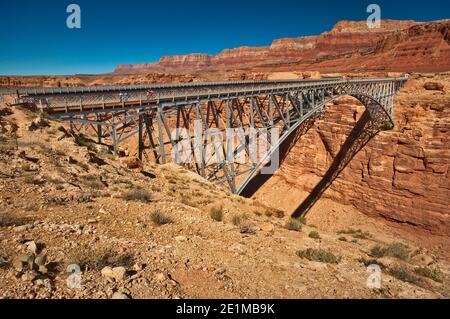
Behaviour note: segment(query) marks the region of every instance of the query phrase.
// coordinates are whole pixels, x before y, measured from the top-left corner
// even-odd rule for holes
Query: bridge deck
[[[210,100],[223,100],[241,97],[250,97],[265,94],[281,94],[297,90],[311,90],[328,88],[339,85],[356,84],[387,83],[398,80],[405,80],[405,78],[386,78],[346,80],[338,78],[327,78],[319,80],[244,81],[208,82],[143,85],[121,86],[102,86],[88,87],[54,88],[10,89],[9,93],[13,91],[19,96],[21,101],[39,104],[44,109],[50,113],[61,114],[107,111],[118,109],[137,108],[141,107],[150,108],[157,106],[173,106],[204,102]],[[147,96],[148,89],[154,91],[154,96]]]

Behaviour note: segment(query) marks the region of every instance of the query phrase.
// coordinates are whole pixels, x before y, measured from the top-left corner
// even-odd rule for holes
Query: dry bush
[[[152,212],[150,217],[151,217],[152,222],[156,225],[160,226],[173,223],[173,222],[172,218],[160,210],[155,210],[157,211]]]
[[[410,283],[421,286],[423,283],[422,279],[418,277],[409,271],[406,267],[402,266],[397,266],[392,268],[388,269],[388,273],[392,276],[402,281]]]
[[[431,279],[436,282],[441,283],[443,282],[444,274],[437,268],[434,269],[426,267],[418,267],[417,269],[416,267],[414,271],[417,275]]]
[[[97,177],[98,176],[92,175],[81,176],[81,180],[84,185],[92,189],[103,189],[105,188],[105,184]]]
[[[237,214],[233,216],[232,221],[233,225],[237,226],[242,225],[240,224],[248,219],[248,218],[246,214]]]
[[[302,229],[302,224],[296,219],[291,218],[291,219],[286,222],[285,227],[287,230],[291,231],[295,231],[300,232]]]
[[[384,256],[393,257],[402,260],[406,260],[410,257],[409,256],[410,251],[409,251],[408,247],[401,243],[393,243],[385,247],[382,247],[378,245],[374,247],[370,250],[370,256],[377,258],[386,257]]]
[[[338,234],[344,234],[352,236],[353,238],[362,239],[369,239],[373,238],[373,235],[368,232],[365,232],[360,229],[354,229],[350,228],[350,229],[339,231]]]
[[[310,261],[320,262],[324,263],[337,264],[341,261],[341,257],[335,255],[331,252],[327,250],[321,249],[315,249],[309,248],[306,250],[296,252],[299,257],[304,258]]]
[[[32,219],[28,217],[24,217],[18,216],[15,214],[7,212],[3,212],[1,213],[0,214],[0,227],[21,226],[29,223],[33,220]]]
[[[128,254],[122,255],[117,255],[111,248],[105,247],[98,247],[87,245],[79,247],[75,247],[68,252],[66,256],[68,264],[75,264],[79,266],[86,271],[89,270],[100,270],[107,266],[115,267],[120,266],[130,266],[134,264],[133,256]]]
[[[151,202],[153,199],[153,195],[149,192],[141,188],[134,188],[136,189],[131,189],[125,192],[121,195],[121,198],[127,201],[138,201],[146,203]]]
[[[313,239],[321,239],[321,238],[320,234],[316,231],[312,231],[309,233],[309,237]]]
[[[214,220],[218,222],[222,222],[224,217],[223,208],[221,207],[212,207],[210,211],[210,217]]]

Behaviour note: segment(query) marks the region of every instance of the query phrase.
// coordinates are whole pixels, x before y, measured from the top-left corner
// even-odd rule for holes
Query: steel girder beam
[[[68,110],[54,115],[70,122],[73,129],[80,131],[87,130],[96,134],[99,142],[111,144],[117,153],[119,144],[133,136],[138,135],[138,147],[137,156],[164,164],[173,160],[171,154],[183,139],[181,132],[175,128],[184,128],[188,142],[185,147],[194,156],[183,164],[209,180],[226,183],[233,193],[244,194],[250,181],[260,174],[262,168],[270,162],[284,141],[306,124],[311,125],[324,111],[327,103],[341,96],[353,96],[363,103],[374,127],[392,128],[393,97],[401,87],[406,79],[383,79],[378,81],[370,80],[361,80],[349,81],[337,80],[317,82],[241,83],[230,85],[222,84],[209,88],[205,86],[167,87],[165,93],[173,96],[144,101],[139,90],[131,92],[130,96],[139,97],[138,103],[129,106],[124,101],[115,108],[86,109],[84,104],[78,111]],[[204,135],[208,129],[213,129],[224,136],[227,128],[245,131],[238,137],[237,146],[224,139],[220,148],[211,148],[211,136]],[[269,150],[255,161],[250,161],[250,152],[248,147],[250,136],[245,132],[251,129],[259,130],[256,138],[264,138]],[[249,161],[245,163],[237,163],[224,160],[225,154],[242,155]],[[100,95],[105,107],[105,92],[88,92],[84,100],[98,101]],[[196,121],[201,124],[202,138],[196,140],[193,136]],[[280,129],[280,139],[274,142],[270,133],[273,128]],[[118,93],[113,91],[111,96]]]

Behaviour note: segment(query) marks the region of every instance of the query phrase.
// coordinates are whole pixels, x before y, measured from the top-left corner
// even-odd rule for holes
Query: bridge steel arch
[[[21,103],[33,103],[52,115],[68,122],[75,132],[96,133],[98,142],[109,145],[117,153],[119,149],[119,144],[134,136],[138,135],[138,146],[137,155],[142,159],[147,159],[162,163],[171,162],[170,154],[183,138],[175,128],[183,128],[190,133],[188,137],[193,160],[184,165],[210,180],[226,184],[233,193],[249,196],[252,181],[260,175],[262,168],[273,161],[273,157],[285,141],[293,134],[307,131],[325,111],[326,104],[342,96],[351,96],[359,100],[365,107],[365,111],[327,173],[326,178],[295,212],[294,216],[305,214],[314,203],[360,149],[381,130],[388,130],[394,127],[393,118],[394,96],[406,81],[407,77],[395,78],[345,80],[334,78],[319,80],[275,81],[245,81],[175,84],[144,86],[13,90]],[[192,133],[196,121],[201,124],[203,133],[210,128],[224,133],[227,128],[244,129],[242,145],[225,145],[223,152],[243,153],[249,159],[247,128],[267,132],[268,151],[256,163],[208,162],[206,155],[208,144],[206,138],[195,141]],[[280,133],[279,140],[273,140],[270,131],[276,127]]]

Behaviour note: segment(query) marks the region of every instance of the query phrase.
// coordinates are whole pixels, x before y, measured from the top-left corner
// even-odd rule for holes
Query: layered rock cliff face
[[[159,62],[133,65],[120,65],[116,68],[115,73],[122,74],[139,74],[156,72],[173,73],[195,72],[199,73],[224,72],[240,70],[245,71],[317,71],[328,72],[381,71],[385,70],[406,71],[443,71],[450,70],[450,47],[449,40],[450,20],[427,23],[420,23],[412,21],[383,20],[380,28],[368,29],[366,22],[346,21],[341,21],[330,31],[317,36],[277,39],[270,46],[256,47],[243,47],[232,49],[227,49],[215,56],[207,54],[196,54],[162,57]]]
[[[432,78],[420,77],[410,80],[396,99],[395,116],[396,127],[394,131],[383,132],[376,137],[356,156],[324,195],[340,202],[353,205],[366,214],[405,224],[413,225],[437,234],[450,235],[450,178],[449,174],[450,156],[450,73]],[[315,127],[299,140],[290,152],[277,175],[273,177],[276,181],[271,183],[272,191],[276,192],[276,183],[288,184],[297,189],[310,192],[326,171],[364,109],[358,101],[352,98],[342,98],[329,106],[323,119],[317,122]],[[289,198],[289,193],[284,195],[284,209],[293,210],[301,202],[302,198]],[[262,191],[267,195],[268,189]]]

